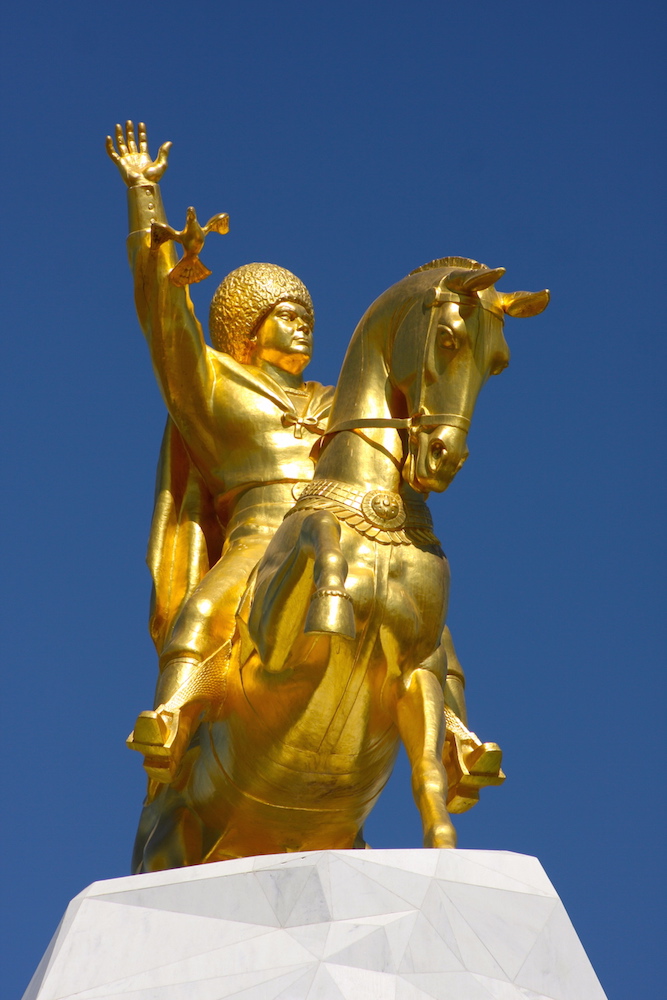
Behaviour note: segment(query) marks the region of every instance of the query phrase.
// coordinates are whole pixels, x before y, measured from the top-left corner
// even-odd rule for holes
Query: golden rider
[[[212,718],[224,702],[226,670],[236,614],[249,577],[302,485],[313,478],[313,449],[325,430],[334,388],[303,381],[302,374],[312,355],[313,306],[308,290],[294,274],[273,264],[251,263],[228,274],[215,293],[210,309],[211,348],[206,344],[187,289],[168,281],[176,260],[172,241],[151,248],[151,224],[166,222],[158,182],[166,169],[171,143],[162,144],[154,161],[149,155],[145,125],[116,126],[116,144],[107,136],[107,151],[128,187],[129,227],[128,247],[138,318],[148,342],[156,376],[169,413],[158,466],[155,506],[147,554],[154,585],[149,627],[159,655],[159,673],[153,710],[140,713],[127,744],[144,754],[147,774],[158,783],[173,780],[195,724],[203,713]],[[467,729],[463,674],[448,628],[444,629],[439,655],[447,657],[446,707],[449,746],[444,750],[453,794],[449,811],[461,811],[473,805],[478,792],[458,785],[470,771],[474,786],[499,782],[500,751],[495,744],[483,744]]]
[[[153,712],[142,712],[127,743],[144,754],[147,773],[159,781],[172,780],[195,721],[202,711],[223,701],[225,665],[237,609],[251,572],[294,499],[295,485],[311,481],[314,467],[311,452],[325,426],[334,389],[301,378],[312,354],[313,306],[305,285],[289,271],[271,264],[248,264],[228,274],[215,293],[210,310],[211,349],[205,342],[187,290],[167,281],[176,260],[172,242],[151,250],[150,223],[166,221],[157,182],[166,168],[170,143],[162,146],[154,162],[148,152],[145,126],[127,123],[125,135],[117,125],[115,145],[109,136],[106,148],[128,186],[130,263],[134,274],[136,309],[150,348],[155,373],[170,416],[162,448],[148,558],[154,582],[150,627],[161,660]]]

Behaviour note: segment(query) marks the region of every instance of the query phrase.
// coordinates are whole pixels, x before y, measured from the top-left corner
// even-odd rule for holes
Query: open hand
[[[118,168],[126,184],[131,187],[148,181],[153,183],[159,181],[168,166],[168,156],[172,143],[168,142],[161,145],[156,159],[152,160],[148,151],[146,127],[144,123],[138,123],[138,143],[135,137],[134,123],[128,120],[125,127],[125,132],[120,124],[116,125],[116,147],[111,136],[107,136],[106,141],[107,153]]]

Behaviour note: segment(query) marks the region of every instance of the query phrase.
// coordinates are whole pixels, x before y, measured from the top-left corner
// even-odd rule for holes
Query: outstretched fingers
[[[149,155],[148,150],[147,133],[145,123],[141,122],[137,126],[138,130],[139,152]]]
[[[131,154],[135,154],[138,152],[134,130],[134,125],[131,120],[127,120],[126,125],[126,130],[127,148]]]
[[[156,162],[163,167],[166,166],[170,150],[173,144],[171,141],[167,141],[160,146]]]
[[[118,166],[120,162],[120,156],[116,151],[112,137],[109,135],[107,135],[105,144],[107,153],[114,163]]]
[[[125,141],[125,136],[122,125],[117,124],[115,129],[116,143],[119,155],[124,158],[128,153],[128,148]]]
[[[153,182],[159,181],[166,168],[171,142],[164,143],[159,149],[157,158],[152,162],[149,152],[146,125],[140,121],[135,128],[133,121],[127,120],[124,127],[117,123],[115,130],[115,143],[109,135],[106,140],[107,153],[118,168],[125,182],[131,187],[144,179]]]
[[[156,181],[160,179],[167,166],[169,152],[172,146],[172,142],[166,142],[160,146],[156,160],[145,170],[145,175],[148,180]]]

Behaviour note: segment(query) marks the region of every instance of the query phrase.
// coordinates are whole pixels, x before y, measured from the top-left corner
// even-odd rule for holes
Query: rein
[[[326,437],[344,431],[371,428],[382,428],[405,429],[411,430],[418,427],[434,427],[442,425],[452,426],[468,432],[471,423],[470,419],[462,415],[450,413],[442,414],[418,413],[408,418],[359,418],[341,421],[325,432]]]

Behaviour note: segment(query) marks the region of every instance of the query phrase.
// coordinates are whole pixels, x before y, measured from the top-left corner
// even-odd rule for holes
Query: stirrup
[[[173,780],[180,764],[180,754],[177,754],[175,744],[179,733],[181,718],[180,710],[171,711],[163,710],[143,711],[137,718],[134,729],[127,738],[126,743],[128,747],[143,754],[145,758],[144,767],[150,777],[162,783],[167,783]]]
[[[443,762],[447,771],[448,785],[447,810],[451,813],[462,813],[473,807],[479,801],[479,792],[482,787],[501,785],[506,778],[501,768],[502,751],[498,744],[493,742],[482,743],[475,733],[471,732],[447,706],[445,710],[447,731],[443,755]]]

